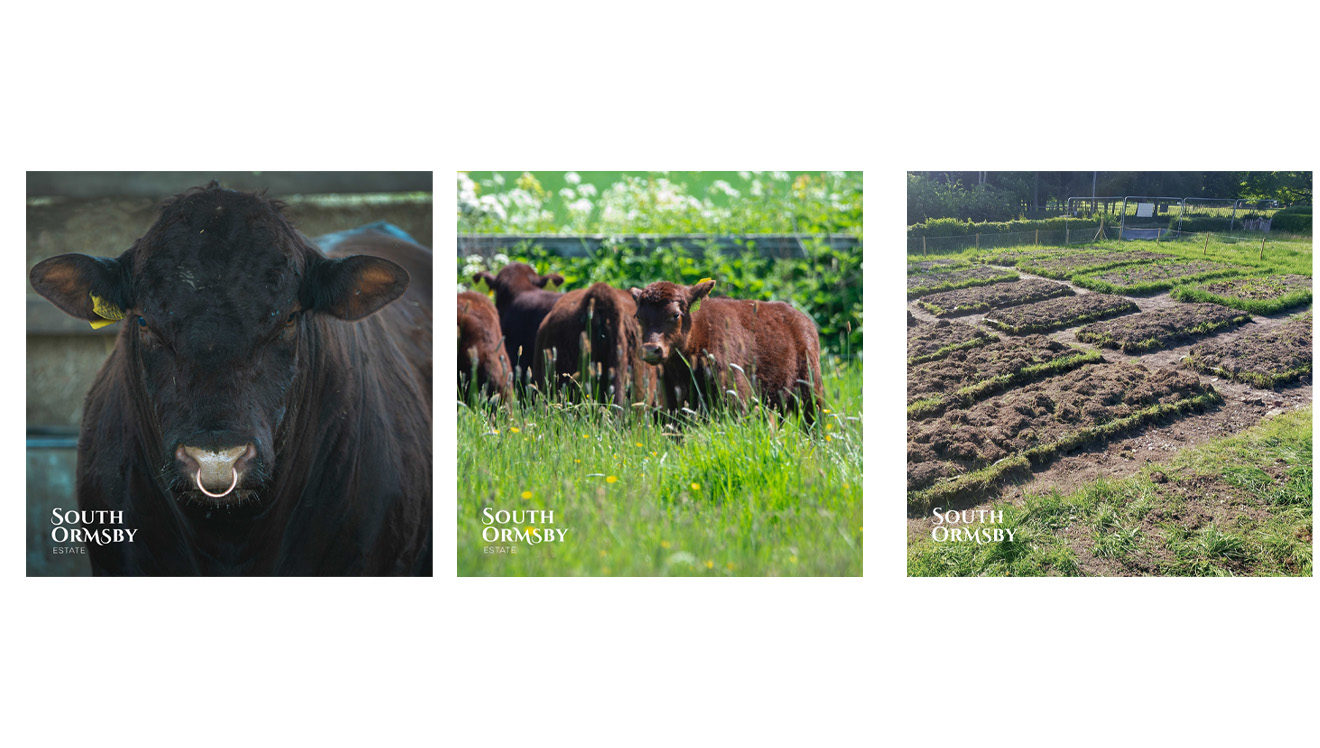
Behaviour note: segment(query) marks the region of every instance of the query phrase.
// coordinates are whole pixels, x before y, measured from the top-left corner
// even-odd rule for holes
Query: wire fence
[[[1036,246],[1049,247],[1083,245],[1106,239],[1148,240],[1159,241],[1188,240],[1211,236],[1224,243],[1252,242],[1261,240],[1262,232],[1269,232],[1268,222],[1244,229],[1239,221],[1238,231],[1189,231],[1159,226],[1124,227],[1120,234],[1119,226],[1110,224],[1080,227],[935,237],[907,237],[907,250],[909,255],[939,255],[955,253],[970,249],[982,250],[1009,247]],[[1296,235],[1276,232],[1268,235],[1272,238],[1285,239]],[[1295,238],[1309,239],[1309,235]]]

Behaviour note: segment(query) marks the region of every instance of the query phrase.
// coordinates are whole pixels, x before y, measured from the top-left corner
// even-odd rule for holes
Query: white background
[[[3,622],[6,744],[265,745],[442,743],[452,745],[892,745],[1285,744],[1314,737],[1317,587],[1313,580],[910,580],[905,578],[902,260],[906,169],[1314,169],[1316,155],[1314,26],[1284,4],[1158,7],[1155,3],[942,5],[817,2],[602,4],[279,3],[231,1],[223,3],[68,3],[7,10],[0,52],[5,57],[4,231],[9,240],[3,464],[13,486],[5,519]],[[435,170],[439,275],[449,250],[455,169],[864,169],[867,195],[866,572],[865,580],[455,580],[453,428],[441,399],[436,416],[436,578],[420,580],[55,580],[23,578],[22,422],[24,170]]]

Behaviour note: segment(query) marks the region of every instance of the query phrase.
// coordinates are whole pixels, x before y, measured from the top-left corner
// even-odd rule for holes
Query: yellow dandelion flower
[[[493,429],[492,433],[495,435],[497,435],[501,433],[499,429]]]
[[[606,483],[612,484],[618,481],[617,476],[609,475],[606,479]]]
[[[650,454],[653,456],[657,456],[658,453],[656,451],[652,451]]]
[[[831,410],[827,408],[826,408],[822,411],[826,414],[832,413],[831,412]]]
[[[832,436],[827,434],[826,437],[827,442],[834,440]]]
[[[728,562],[727,564],[726,562],[726,569],[731,571],[734,569],[734,565],[732,562]]]
[[[661,540],[660,544],[662,548],[667,549],[671,547],[671,546],[670,542],[666,540]]]
[[[715,566],[713,560],[708,560],[704,563],[707,569],[711,569]]]
[[[582,463],[581,462],[581,459],[575,459],[575,463],[578,464]]]
[[[830,430],[834,427],[832,423],[828,423],[824,426],[826,430]]]
[[[690,485],[691,490],[695,491],[699,491],[701,488],[700,484],[696,482],[692,482]]]
[[[792,555],[789,559],[790,563],[794,564],[798,563],[798,558],[796,555]]]
[[[525,500],[532,498],[532,492],[528,491],[523,491],[521,494],[521,498]]]
[[[516,427],[510,427],[509,429],[510,433],[521,433],[520,429]]]
[[[581,435],[583,439],[588,439],[589,437],[589,435],[584,433],[584,434]]]
[[[635,442],[635,446],[640,448],[641,447],[644,445],[640,442]]]

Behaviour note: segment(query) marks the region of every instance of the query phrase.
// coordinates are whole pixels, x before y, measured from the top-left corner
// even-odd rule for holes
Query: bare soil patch
[[[1097,363],[1102,359],[1096,352],[1079,349],[1042,336],[1031,336],[1024,338],[995,341],[979,347],[955,352],[940,360],[909,367],[907,381],[908,415],[910,419],[933,416],[949,406],[974,402],[1014,385],[1063,373],[1089,363]]]
[[[1189,368],[1247,383],[1263,389],[1271,389],[1310,375],[1312,368],[1312,314],[1308,312],[1272,329],[1250,332],[1239,336],[1223,337],[1193,346],[1183,364]]]
[[[1146,415],[1152,417],[1190,404],[1195,399],[1212,400],[1215,392],[1190,373],[1125,364],[1097,364],[1024,386],[964,409],[949,410],[935,419],[908,422],[908,491],[924,488],[944,478],[971,473],[1013,456],[1028,456],[1034,461],[1045,461],[1059,451],[1101,441]]]
[[[1265,276],[1221,280],[1194,286],[1181,286],[1172,291],[1172,297],[1181,301],[1218,303],[1256,313],[1274,313],[1310,303],[1312,296],[1312,280],[1309,276],[1293,275],[1269,275]]]
[[[1077,331],[1077,340],[1109,348],[1115,348],[1127,353],[1140,353],[1169,347],[1174,342],[1196,337],[1201,337],[1225,328],[1250,322],[1250,316],[1238,310],[1215,304],[1197,303],[1176,305],[1088,325]]]
[[[1166,290],[1175,285],[1216,277],[1238,274],[1248,274],[1255,272],[1253,268],[1209,261],[1187,261],[1127,266],[1089,275],[1076,275],[1071,278],[1075,283],[1098,291],[1134,295],[1146,295]]]
[[[1014,271],[983,265],[963,269],[951,270],[941,272],[910,274],[907,279],[907,288],[909,298],[950,290],[984,285],[1017,279],[1018,275]]]
[[[945,272],[969,267],[970,263],[964,260],[956,259],[939,259],[914,262],[909,262],[907,271],[909,274]]]
[[[1103,270],[1133,263],[1173,259],[1172,255],[1142,251],[1098,252],[1093,251],[1069,254],[1037,260],[1028,260],[1017,263],[1020,269],[1027,272],[1055,279],[1068,279],[1075,275]]]
[[[955,351],[982,345],[998,339],[996,335],[972,325],[944,320],[938,320],[933,322],[917,320],[909,311],[909,325],[907,337],[907,345],[909,366],[941,358]]]
[[[1111,294],[1089,293],[1080,295],[1068,296],[991,311],[983,319],[984,324],[1012,334],[1043,333],[1070,327],[1089,322],[1102,320],[1138,311],[1137,305],[1129,299]]]
[[[1065,284],[1039,279],[1028,279],[938,293],[918,299],[917,304],[937,317],[961,316],[989,310],[1023,304],[1073,294],[1073,290]]]

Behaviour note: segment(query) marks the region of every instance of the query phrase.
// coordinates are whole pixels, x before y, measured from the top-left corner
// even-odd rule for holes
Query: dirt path
[[[1067,492],[1101,477],[1118,479],[1134,475],[1147,464],[1166,461],[1179,450],[1240,432],[1270,415],[1306,406],[1312,403],[1312,382],[1310,377],[1276,391],[1258,389],[1248,385],[1184,369],[1215,388],[1223,398],[1223,404],[1210,410],[1151,425],[1133,435],[1059,458],[1024,482],[1005,484],[996,499],[1019,502],[1027,491],[1038,492],[1054,488]],[[1086,349],[1101,351],[1105,361],[1139,363],[1150,368],[1175,368],[1195,343],[1271,329],[1311,306],[1272,315],[1253,315],[1252,322],[1216,334],[1195,339],[1173,348],[1137,355],[1132,355],[1079,342],[1075,337],[1080,326],[1052,333],[1050,338]],[[1130,297],[1143,312],[1180,304],[1165,293],[1147,297]],[[929,516],[908,519],[909,536],[928,535],[931,524]],[[1092,292],[1073,284],[1018,271],[1021,279],[1038,278],[1067,284],[1079,295]],[[980,324],[985,313],[949,319],[970,324]],[[909,302],[913,315],[923,320],[936,319]],[[1008,339],[1012,336],[996,331],[997,335]]]

